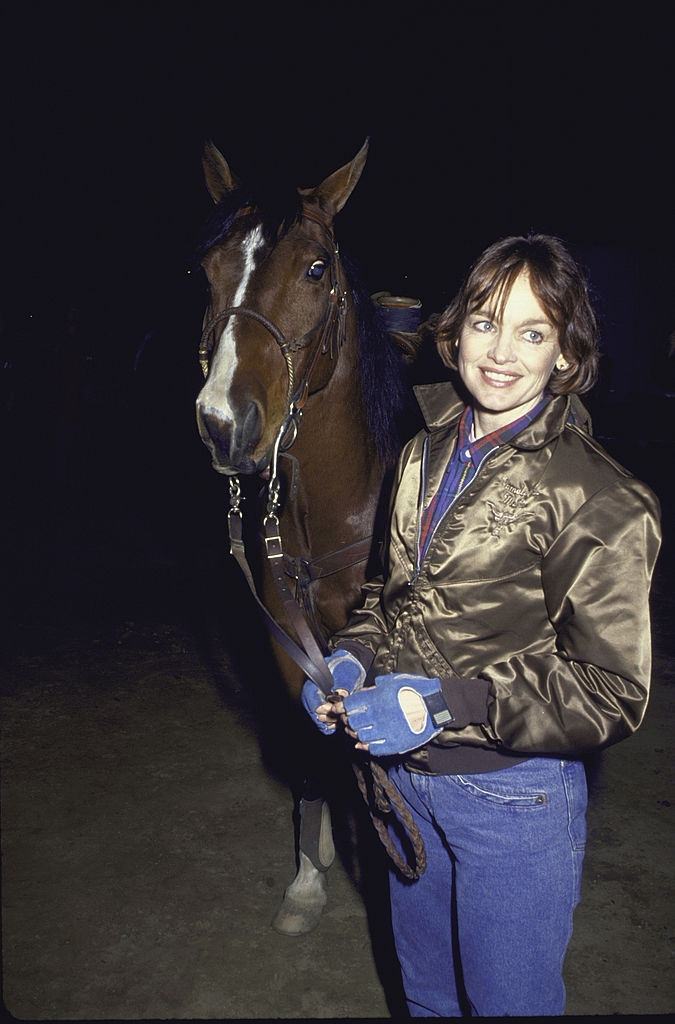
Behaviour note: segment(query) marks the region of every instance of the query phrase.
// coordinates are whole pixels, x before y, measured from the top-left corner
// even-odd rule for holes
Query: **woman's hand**
[[[334,681],[334,694],[344,698],[361,686],[365,678],[365,669],[355,656],[345,650],[339,649],[324,659]],[[329,701],[314,682],[310,679],[305,679],[301,695],[302,703],[316,727],[325,734],[333,734],[342,711],[337,711],[335,701]],[[341,699],[338,706],[343,707]]]
[[[357,739],[357,735],[349,726],[347,717],[345,713],[343,700],[330,700],[318,706],[315,711],[316,717],[324,724],[328,726],[333,726],[339,721],[342,725],[346,734],[352,738]],[[348,696],[347,691],[338,688],[332,692],[338,695],[342,698]],[[367,750],[367,746],[363,744],[357,743],[355,748],[360,749]]]
[[[440,680],[395,673],[376,678],[376,686],[354,693],[332,707],[339,713],[348,734],[357,739],[356,748],[381,756],[404,753],[419,748],[435,736],[454,719],[443,697]]]

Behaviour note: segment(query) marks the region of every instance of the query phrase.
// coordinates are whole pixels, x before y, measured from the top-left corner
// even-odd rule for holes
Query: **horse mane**
[[[388,468],[398,459],[403,438],[409,428],[408,420],[413,412],[412,393],[404,353],[377,320],[375,307],[355,261],[341,249],[340,254],[349,284],[357,315],[359,366],[359,383],[370,439],[381,462]]]
[[[397,459],[410,416],[413,403],[403,352],[376,319],[375,309],[357,263],[340,248],[340,255],[357,313],[359,384],[370,442],[376,455],[385,468],[390,468]],[[197,266],[206,253],[227,236],[239,210],[247,206],[254,207],[263,229],[264,236],[270,243],[282,237],[302,218],[302,203],[297,191],[271,191],[267,188],[244,191],[238,187],[227,193],[217,205],[203,226],[194,247],[193,266]]]

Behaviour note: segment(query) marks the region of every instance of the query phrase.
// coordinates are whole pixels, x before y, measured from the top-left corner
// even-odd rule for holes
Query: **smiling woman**
[[[456,298],[437,322],[436,341],[445,363],[457,368],[466,392],[464,403],[448,382],[415,388],[427,426],[403,449],[391,512],[388,572],[363,588],[364,602],[330,642],[339,656],[341,703],[312,699],[312,683],[305,683],[305,707],[323,732],[342,724],[361,750],[393,758],[389,772],[424,840],[428,868],[414,884],[391,877],[391,916],[409,1009],[413,1016],[529,1016],[562,1014],[565,1004],[562,966],[578,898],[585,843],[586,790],[582,756],[626,737],[638,727],[646,710],[650,678],[649,585],[660,539],[658,503],[649,489],[619,466],[590,437],[588,416],[575,394],[591,386],[597,367],[596,325],[582,273],[557,238],[507,238],[490,247],[477,261]]]
[[[522,340],[533,345],[546,341],[554,342],[562,354],[562,362],[554,358],[545,382],[552,394],[585,393],[596,382],[598,361],[597,326],[584,278],[565,246],[558,239],[548,236],[534,235],[526,238],[505,238],[490,246],[473,266],[462,288],[436,323],[436,341],[439,353],[447,366],[457,368],[455,355],[465,328],[470,325],[487,333],[497,331],[509,305],[510,328],[520,327]],[[498,354],[492,362],[499,362]],[[554,366],[557,372],[551,377]]]

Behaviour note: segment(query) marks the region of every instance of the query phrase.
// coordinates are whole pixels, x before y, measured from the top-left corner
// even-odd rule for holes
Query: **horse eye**
[[[326,264],[322,259],[318,259],[311,264],[307,271],[307,276],[315,280],[320,280],[322,277],[326,268]]]

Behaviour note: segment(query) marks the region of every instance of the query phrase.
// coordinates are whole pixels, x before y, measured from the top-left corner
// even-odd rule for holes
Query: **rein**
[[[299,386],[292,354],[309,346],[308,339],[288,340],[278,325],[261,313],[243,305],[231,306],[217,313],[204,327],[199,345],[199,361],[205,378],[208,374],[213,333],[216,326],[234,315],[249,317],[264,326],[275,340],[285,360],[287,371],[287,412],[277,434],[271,453],[266,513],[263,519],[263,535],[269,567],[284,609],[300,643],[293,640],[277,622],[260,599],[246,555],[243,537],[242,495],[238,476],[230,476],[228,523],[231,553],[237,562],[272,635],[308,678],[312,679],[329,700],[341,700],[333,691],[334,683],[318,641],[286,580],[295,579],[305,608],[311,615],[309,589],[313,582],[366,560],[370,551],[372,535],[315,559],[292,558],[284,553],[280,533],[280,483],[278,475],[278,454],[290,448],[296,439],[303,407],[309,395],[310,380],[320,354],[338,357],[346,336],[347,293],[344,283],[337,244],[329,225],[305,209],[303,216],[321,226],[328,235],[332,249],[330,302],[324,318],[308,335],[319,329],[320,335]],[[418,878],[426,868],[426,854],[420,834],[400,794],[380,764],[368,758],[371,777],[369,788],[361,763],[352,762],[358,785],[378,834],[390,857],[404,876],[412,880]],[[394,810],[406,832],[415,857],[415,866],[411,867],[395,847],[382,816]],[[314,618],[314,631],[319,632]]]

